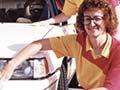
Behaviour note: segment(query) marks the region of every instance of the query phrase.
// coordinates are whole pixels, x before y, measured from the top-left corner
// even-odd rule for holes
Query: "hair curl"
[[[77,20],[76,24],[79,29],[84,31],[85,30],[84,27],[84,18],[83,20],[84,16],[84,12],[87,11],[89,11],[91,9],[98,9],[102,10],[104,14],[104,18],[103,18],[105,22],[106,31],[109,33],[114,33],[116,30],[118,23],[118,21],[114,7],[108,2],[104,0],[84,0],[84,1],[79,8],[78,13]]]

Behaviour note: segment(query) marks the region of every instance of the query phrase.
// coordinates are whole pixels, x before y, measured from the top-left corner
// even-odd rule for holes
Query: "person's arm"
[[[33,23],[33,25],[39,25],[37,26],[42,25],[47,25],[59,23],[66,21],[71,17],[69,16],[67,16],[63,13],[60,14],[56,16],[46,20],[40,21]]]
[[[11,76],[15,68],[24,61],[32,56],[36,54],[42,50],[50,50],[51,49],[51,45],[50,44],[49,39],[45,39],[45,40],[34,41],[34,42],[30,44],[19,52],[13,59],[8,62],[8,63],[1,72],[0,75],[0,81],[4,81],[8,80]]]
[[[107,88],[103,87],[98,87],[100,88],[89,89],[90,90],[109,90]]]
[[[22,17],[20,17],[15,21],[18,23],[32,23],[32,21],[30,19]]]

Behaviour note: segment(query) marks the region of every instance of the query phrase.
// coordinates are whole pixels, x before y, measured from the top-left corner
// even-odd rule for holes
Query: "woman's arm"
[[[20,51],[13,59],[8,62],[8,63],[1,72],[0,75],[0,79],[1,81],[5,81],[9,79],[11,76],[15,68],[24,61],[32,56],[36,54],[42,50],[46,50],[51,49],[51,45],[50,44],[49,39],[44,39],[46,40],[41,40],[35,41],[30,44]]]
[[[58,23],[60,23],[68,20],[70,17],[65,15],[66,14],[62,13],[58,15],[49,19],[37,22],[33,23],[33,25],[38,25],[36,26],[43,25],[48,25]]]
[[[89,89],[90,90],[109,90],[107,88],[103,87],[98,87],[100,88]]]

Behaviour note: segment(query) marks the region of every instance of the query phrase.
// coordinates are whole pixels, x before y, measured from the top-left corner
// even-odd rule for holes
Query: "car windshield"
[[[23,17],[21,18],[26,18],[31,20],[31,22],[33,22],[41,20],[47,19],[51,16],[49,15],[48,17],[48,5],[46,5],[46,1],[44,0],[0,0],[0,22],[13,22],[13,23],[17,21],[17,19]]]

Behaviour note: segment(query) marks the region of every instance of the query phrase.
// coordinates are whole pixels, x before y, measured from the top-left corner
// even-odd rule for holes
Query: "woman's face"
[[[105,25],[104,22],[103,17],[104,15],[102,10],[94,9],[87,11],[84,12],[84,26],[86,33],[90,36],[94,37],[98,37],[98,36],[103,34],[106,33]]]

